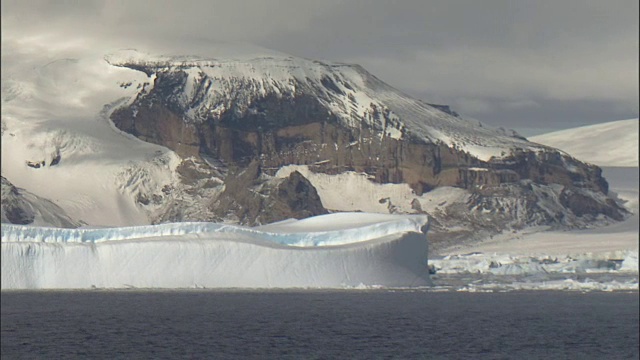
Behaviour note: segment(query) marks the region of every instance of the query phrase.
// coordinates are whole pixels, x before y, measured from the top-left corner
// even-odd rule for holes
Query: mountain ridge
[[[183,90],[174,101],[179,111],[184,112],[185,120],[193,122],[205,121],[208,116],[219,116],[229,109],[242,113],[253,110],[247,100],[248,96],[265,96],[270,93],[283,97],[295,97],[297,89],[310,90],[320,98],[326,108],[348,126],[359,126],[363,123],[377,129],[386,129],[384,135],[397,138],[402,136],[401,130],[388,125],[397,125],[399,113],[407,123],[404,128],[413,135],[430,142],[442,142],[449,146],[459,146],[477,157],[487,161],[491,156],[500,157],[508,144],[536,150],[545,147],[527,142],[521,137],[480,123],[476,124],[452,115],[441,105],[432,105],[420,100],[416,100],[383,82],[360,66],[352,64],[322,62],[289,56],[277,58],[272,56],[241,59],[211,59],[180,57],[150,57],[136,52],[134,57],[128,53],[124,56],[114,55],[106,56],[110,64],[142,71],[155,82],[158,74],[176,73],[184,75],[183,79],[172,79],[172,86],[183,85]],[[206,108],[201,104],[206,99],[214,108]],[[491,147],[486,145],[492,139]],[[480,133],[482,140],[476,139]]]
[[[398,192],[399,196],[380,192],[381,197],[365,207],[385,212],[429,213],[434,219],[434,229],[463,228],[466,236],[534,225],[578,226],[625,217],[624,211],[607,198],[607,186],[599,168],[578,161],[550,147],[532,143],[514,133],[462,119],[450,109],[408,97],[357,66],[320,62],[287,56],[257,60],[195,60],[188,58],[149,57],[129,50],[118,56],[93,55],[73,61],[40,62],[35,73],[29,70],[38,59],[29,59],[3,81],[3,176],[45,198],[57,198],[70,215],[87,217],[96,225],[138,224],[190,220],[243,222],[234,211],[218,208],[220,196],[254,199],[269,197],[283,181],[278,171],[288,166],[306,166],[293,181],[304,189],[314,173],[332,184],[345,174],[359,174],[375,185]],[[281,210],[270,214],[269,222],[294,215],[278,201],[295,203],[297,194],[282,190],[286,196],[259,203]],[[247,189],[229,190],[225,187],[253,161],[260,163]],[[465,193],[437,208],[428,204],[443,194],[436,189],[456,188]],[[253,215],[246,220],[248,225],[260,224],[263,217]],[[96,172],[89,182],[78,182],[72,177],[85,177],[88,172]],[[37,169],[25,165],[27,161],[44,162],[48,165]],[[64,182],[72,179],[76,194]],[[56,182],[51,188],[42,186],[47,180]],[[340,205],[340,211],[361,209]],[[108,190],[97,194],[93,185]],[[59,159],[55,166],[48,166],[57,155]],[[106,210],[122,214],[104,216]],[[257,210],[267,214],[271,207]]]

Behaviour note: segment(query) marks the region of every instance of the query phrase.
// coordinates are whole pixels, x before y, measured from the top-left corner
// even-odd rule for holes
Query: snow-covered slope
[[[105,288],[140,287],[145,288],[191,288],[195,287],[260,288],[285,288],[292,287],[335,288],[365,286],[399,287],[428,285],[426,228],[428,219],[424,216],[401,216],[344,213],[323,216],[300,221],[289,221],[262,228],[247,228],[206,223],[194,224],[168,224],[149,227],[110,229],[56,229],[2,224],[2,289]]]
[[[2,175],[15,185],[53,202],[65,210],[71,218],[93,225],[132,225],[150,223],[147,214],[136,202],[134,194],[143,187],[147,192],[160,194],[163,186],[172,184],[178,160],[174,153],[162,147],[146,143],[121,133],[114,129],[108,119],[110,111],[116,106],[130,100],[147,79],[145,75],[134,70],[110,66],[101,56],[85,52],[82,58],[63,58],[63,54],[45,52],[38,55],[20,57],[21,61],[2,63]]]
[[[367,126],[384,131],[385,136],[399,139],[410,135],[429,142],[441,142],[451,147],[463,150],[482,160],[489,160],[492,156],[502,157],[517,149],[539,150],[544,148],[515,136],[503,129],[498,130],[477,122],[471,122],[452,115],[433,106],[405,95],[381,81],[358,65],[314,61],[275,53],[234,56],[223,54],[213,58],[155,56],[131,50],[125,50],[106,55],[105,59],[110,64],[154,73],[181,70],[186,74],[184,91],[175,95],[176,101],[189,120],[195,123],[205,121],[209,116],[218,117],[231,108],[236,113],[249,113],[261,111],[253,104],[256,99],[271,95],[283,98],[292,98],[303,91],[314,94],[326,108],[346,126],[352,128]]]
[[[609,166],[638,167],[639,163],[639,119],[616,121],[593,125],[563,130],[531,137],[531,141],[561,149],[579,160],[595,164],[599,166]]]

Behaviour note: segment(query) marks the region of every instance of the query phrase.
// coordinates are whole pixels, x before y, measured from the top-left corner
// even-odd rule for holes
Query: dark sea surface
[[[141,291],[97,291],[38,291],[28,292],[2,291],[1,296],[1,359],[227,359],[512,359],[639,359],[639,292],[624,293],[543,291],[492,293],[369,290],[357,291]]]

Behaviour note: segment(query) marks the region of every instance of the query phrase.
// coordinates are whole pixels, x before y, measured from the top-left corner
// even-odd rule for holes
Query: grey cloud
[[[285,42],[292,42],[296,48],[307,51],[315,57],[322,56],[321,52],[338,51],[362,55],[384,52],[390,47],[394,50],[402,48],[410,51],[412,47],[425,50],[435,50],[443,48],[478,47],[499,47],[525,49],[544,49],[556,44],[566,45],[574,40],[583,40],[594,44],[636,31],[638,22],[637,16],[638,4],[632,1],[530,1],[496,0],[474,1],[432,1],[376,2],[355,0],[336,8],[329,17],[314,18],[307,32],[290,32],[285,29],[277,34],[277,39],[266,38],[275,46],[286,46]],[[318,47],[316,43],[324,43],[325,47]]]
[[[152,0],[108,1],[26,1],[2,0],[2,41],[45,33],[53,40],[58,37],[60,41],[78,36],[97,46],[106,43],[127,47],[145,46],[165,51],[206,53],[212,41],[236,41],[247,42],[303,57],[359,63],[377,76],[405,92],[432,102],[449,103],[463,112],[491,123],[517,128],[536,121],[541,126],[562,126],[618,119],[638,116],[638,2],[631,0],[540,0],[536,1],[516,0],[387,1],[343,0],[308,1],[291,0],[181,1]]]

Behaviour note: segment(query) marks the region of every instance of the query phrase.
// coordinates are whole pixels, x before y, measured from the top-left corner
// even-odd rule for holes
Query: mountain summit
[[[91,185],[118,193],[106,203],[119,199],[110,209],[122,209],[138,222],[209,220],[259,224],[291,217],[303,217],[331,211],[357,211],[429,213],[437,230],[479,234],[532,225],[583,226],[596,220],[621,219],[626,212],[607,196],[607,184],[597,166],[585,164],[556,149],[530,142],[514,132],[463,119],[448,107],[416,100],[377,79],[360,66],[303,59],[277,53],[247,52],[203,58],[184,56],[154,56],[131,50],[80,59],[62,59],[38,65],[35,74],[17,71],[3,81],[3,176],[18,186],[51,200],[53,192],[37,188],[55,172],[94,169],[101,174],[93,183],[77,187],[83,196],[56,186],[65,198],[57,202],[70,215],[85,213],[81,221],[91,224],[103,205],[93,202],[105,194],[92,194]],[[5,153],[13,154],[5,171]],[[38,168],[28,165],[42,162],[46,164]],[[44,110],[44,104],[56,104]],[[33,151],[39,146],[47,151]]]

